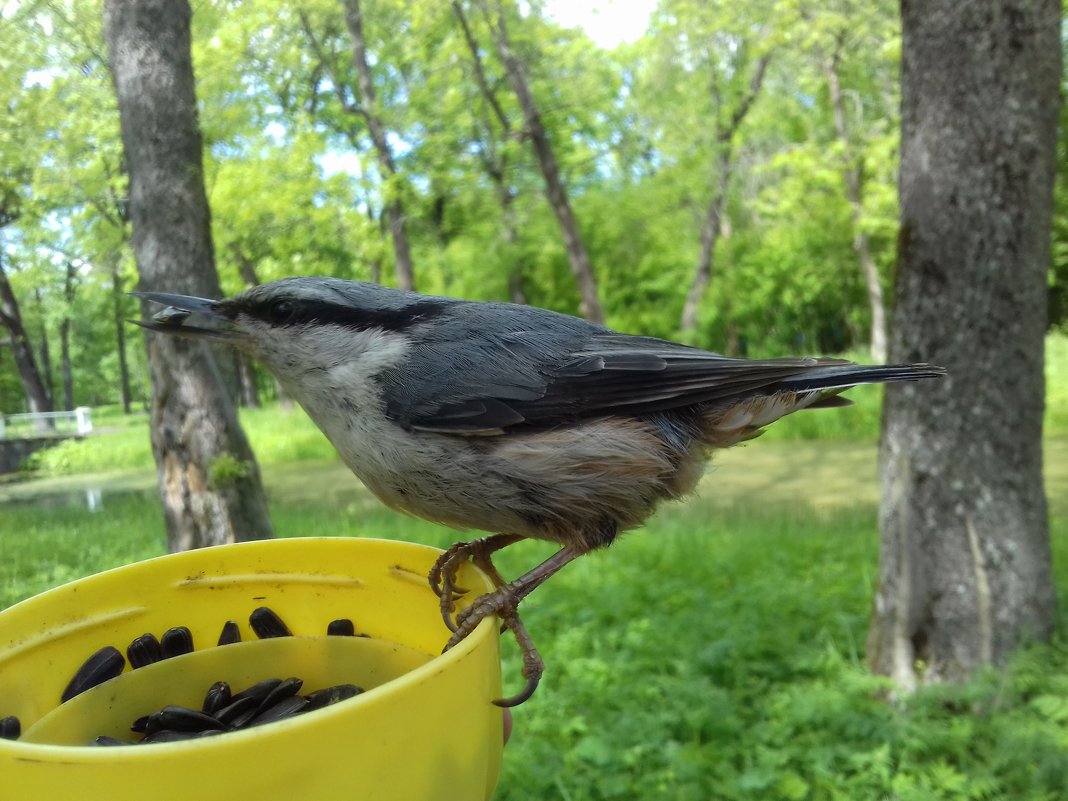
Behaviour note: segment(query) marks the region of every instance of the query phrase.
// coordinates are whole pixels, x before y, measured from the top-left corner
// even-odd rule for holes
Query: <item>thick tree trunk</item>
[[[1055,609],[1046,503],[1042,481],[1043,345],[1046,317],[1046,272],[1049,262],[1055,139],[1061,70],[1060,5],[1054,0],[987,0],[963,5],[955,0],[904,1],[903,6],[902,160],[900,181],[901,227],[897,295],[890,354],[891,361],[931,361],[948,367],[947,379],[888,388],[880,466],[883,485],[881,566],[867,651],[871,666],[907,689],[922,683],[962,678],[978,665],[1000,662],[1021,639],[1049,636]]]
[[[402,289],[415,290],[414,273],[406,227],[406,217],[403,203],[396,195],[394,184],[397,171],[390,146],[387,139],[385,126],[377,112],[376,97],[370,65],[367,56],[366,41],[363,33],[360,0],[343,0],[345,22],[353,45],[353,62],[360,86],[360,107],[368,128],[378,159],[385,188],[386,203],[385,208],[396,259],[395,267],[398,286]]]
[[[846,162],[843,172],[843,176],[848,200],[850,204],[854,232],[853,243],[867,290],[871,319],[870,344],[873,360],[883,364],[887,358],[887,329],[886,310],[880,276],[872,254],[868,234],[861,228],[864,209],[862,182],[862,163],[859,154],[855,153],[847,125],[838,67],[838,58],[836,53],[824,63],[824,72],[827,79],[837,137],[842,145]]]
[[[502,9],[498,8],[496,28],[493,35],[495,45],[509,81],[523,111],[524,129],[532,144],[546,188],[547,197],[560,226],[563,241],[580,297],[580,312],[585,319],[604,324],[605,318],[599,297],[598,288],[587,251],[582,240],[547,132],[544,126],[526,74],[525,66],[512,49]]]
[[[210,216],[203,183],[202,146],[198,125],[190,46],[190,9],[186,0],[108,0],[105,11],[105,32],[119,105],[122,136],[129,173],[133,244],[143,289],[212,297],[221,296],[210,234]],[[272,535],[257,463],[237,419],[236,410],[220,375],[214,351],[202,343],[177,337],[147,336],[152,386],[151,434],[167,528],[169,548],[173,551],[264,537]]]
[[[30,412],[49,412],[53,410],[45,384],[38,368],[32,344],[24,326],[16,297],[13,292],[1,262],[0,265],[0,323],[9,333],[12,353],[26,396]]]
[[[132,397],[126,348],[126,322],[123,310],[123,302],[125,291],[119,265],[119,260],[117,256],[113,256],[109,268],[112,281],[112,311],[115,325],[116,341],[120,373],[120,389],[124,414],[130,414]]]

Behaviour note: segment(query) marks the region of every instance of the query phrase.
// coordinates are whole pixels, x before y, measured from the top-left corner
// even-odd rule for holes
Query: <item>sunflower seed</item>
[[[215,712],[213,716],[223,724],[231,727],[235,727],[235,721],[240,717],[246,713],[253,715],[257,712],[260,699],[254,698],[250,696],[245,697],[234,700],[225,707]]]
[[[354,697],[364,692],[361,688],[352,684],[341,684],[311,692],[306,697],[309,703],[304,711],[311,711],[328,706],[343,700]]]
[[[209,689],[205,697],[202,707],[202,711],[207,714],[212,715],[228,705],[231,701],[232,695],[230,685],[223,681],[219,681],[212,685]]]
[[[119,746],[130,745],[131,743],[113,737],[102,735],[95,739],[95,744],[105,746]]]
[[[78,670],[67,686],[61,696],[61,702],[65,702],[85,691],[119,675],[125,666],[125,659],[119,651],[112,646],[106,646],[93,654]]]
[[[190,630],[186,627],[181,626],[168,629],[162,636],[160,641],[162,657],[166,659],[192,652],[194,648],[193,639]]]
[[[15,716],[8,716],[0,720],[0,739],[17,740],[21,734],[21,725],[19,719]]]
[[[221,729],[225,726],[214,717],[198,711],[175,705],[167,705],[161,710],[148,716],[145,729],[146,734],[150,735],[160,731],[169,730],[179,732],[198,732],[210,729]]]
[[[349,619],[337,619],[328,624],[327,631],[327,636],[353,636],[355,633],[354,623]]]
[[[133,640],[127,648],[127,657],[131,667],[135,669],[160,661],[163,657],[159,640],[152,633],[146,633]]]
[[[256,726],[278,721],[292,716],[298,713],[307,706],[308,700],[301,696],[295,695],[283,699],[269,707],[263,709],[249,721],[248,726]]]
[[[262,639],[286,636],[292,636],[289,629],[277,614],[267,607],[259,607],[251,613],[249,620],[250,624],[257,636]]]
[[[262,710],[273,706],[282,700],[295,695],[301,689],[303,681],[293,676],[282,681],[269,692],[264,698],[259,707]]]
[[[224,645],[236,643],[241,641],[240,631],[236,622],[231,620],[227,620],[223,627],[218,640],[217,645]]]

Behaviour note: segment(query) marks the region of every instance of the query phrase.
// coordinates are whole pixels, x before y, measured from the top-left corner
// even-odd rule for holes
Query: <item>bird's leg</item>
[[[459,542],[450,547],[434,564],[428,576],[431,587],[439,597],[442,616],[445,623],[450,630],[455,631],[456,627],[452,620],[455,596],[464,593],[455,586],[456,574],[463,563],[469,559],[486,571],[496,586],[500,588],[505,582],[491,562],[491,555],[497,551],[522,539],[520,535],[498,534],[469,542]]]
[[[528,699],[536,689],[544,668],[544,664],[517,612],[518,604],[532,591],[566,565],[587,551],[569,546],[562,549],[533,569],[510,583],[499,585],[495,591],[481,596],[456,616],[456,626],[444,650],[451,648],[467,637],[485,617],[496,613],[512,631],[522,651],[524,664],[522,673],[527,682],[523,691],[514,697],[495,701],[498,706],[514,706]]]

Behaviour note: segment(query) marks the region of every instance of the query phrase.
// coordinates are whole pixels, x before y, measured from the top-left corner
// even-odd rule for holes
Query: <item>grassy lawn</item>
[[[1053,644],[1024,649],[1006,673],[981,677],[966,687],[926,691],[896,710],[881,700],[882,683],[863,668],[864,643],[877,567],[875,445],[845,441],[761,441],[721,454],[694,499],[665,509],[645,528],[567,568],[527,602],[525,617],[549,667],[535,699],[515,711],[516,733],[506,752],[498,799],[996,799],[1062,799],[1068,782],[1068,639],[1063,628]],[[71,476],[0,487],[0,606],[93,571],[163,552],[163,532],[151,473],[130,471],[102,476]],[[264,464],[273,520],[280,536],[351,534],[399,538],[445,546],[455,533],[386,511],[334,459]],[[1066,502],[1059,488],[1068,487],[1068,438],[1047,441],[1048,481],[1053,506],[1056,571],[1062,587],[1068,578]],[[498,562],[507,576],[523,571],[551,552],[544,543],[524,543],[502,554]],[[516,649],[506,643],[505,681],[511,690],[519,686]],[[85,511],[84,488],[105,482],[102,511]],[[32,500],[44,491],[68,493],[64,502],[44,504]]]

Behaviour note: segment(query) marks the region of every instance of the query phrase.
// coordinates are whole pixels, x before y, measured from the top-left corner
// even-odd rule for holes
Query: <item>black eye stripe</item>
[[[247,313],[264,321],[273,326],[284,327],[309,324],[336,325],[356,330],[379,328],[390,330],[404,330],[415,324],[437,317],[451,305],[450,301],[428,300],[417,301],[401,309],[368,310],[327,301],[289,298],[281,298],[253,303],[246,309]]]

